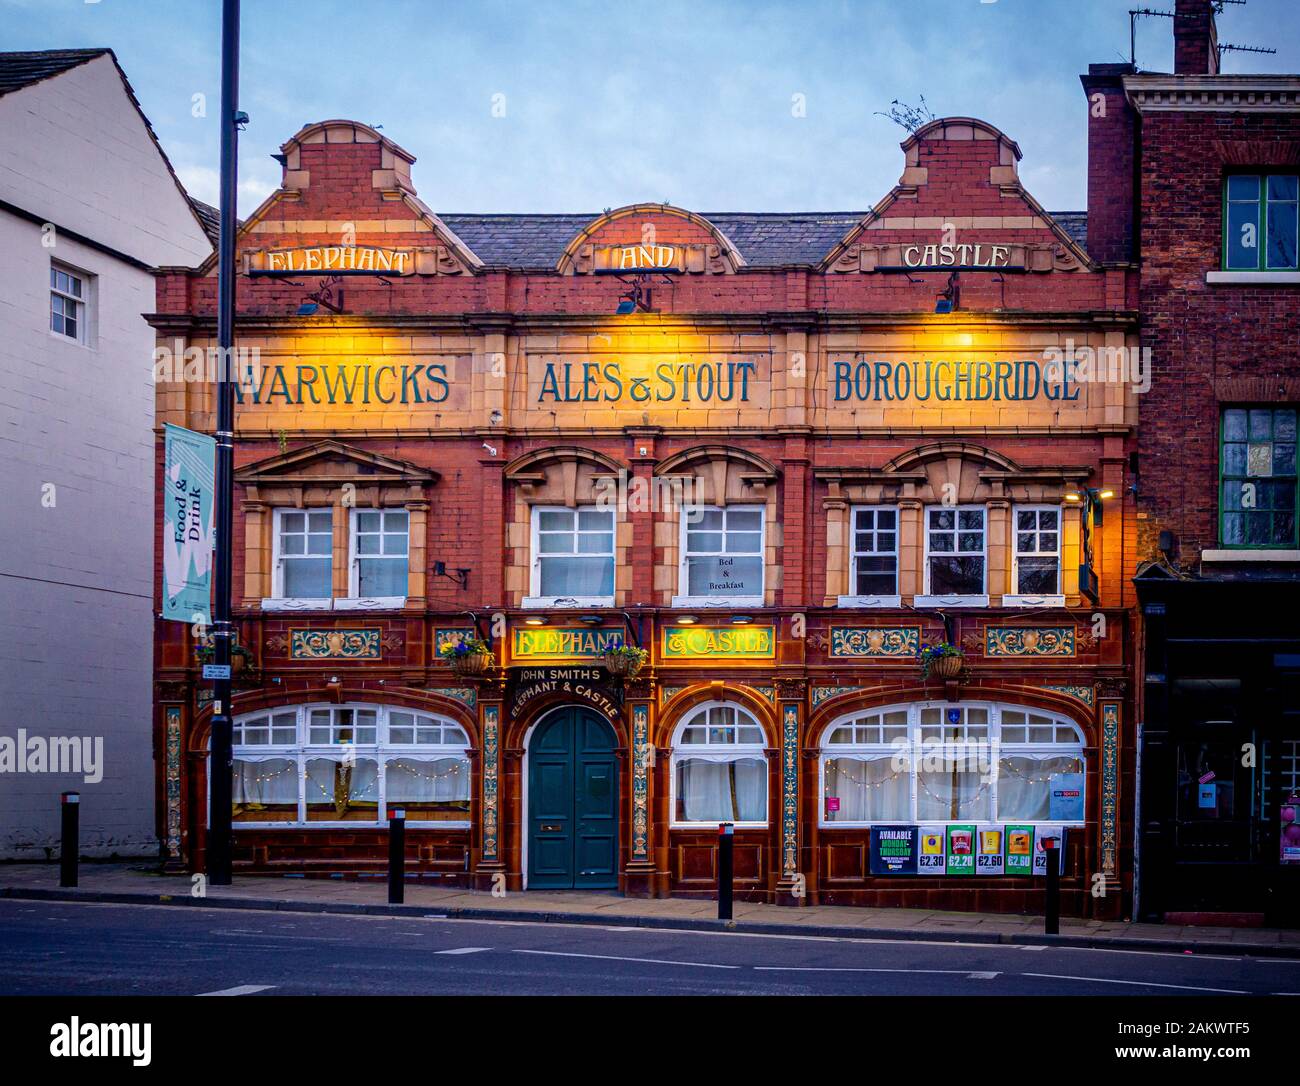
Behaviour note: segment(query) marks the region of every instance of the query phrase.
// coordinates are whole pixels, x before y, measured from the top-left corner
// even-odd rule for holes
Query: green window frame
[[[1227,271],[1300,271],[1300,174],[1292,173],[1235,172],[1225,176],[1222,193],[1223,215],[1221,267]]]
[[[1225,407],[1221,415],[1220,442],[1220,546],[1231,549],[1294,548],[1297,544],[1297,506],[1300,495],[1297,482],[1296,449],[1297,405],[1244,405]]]

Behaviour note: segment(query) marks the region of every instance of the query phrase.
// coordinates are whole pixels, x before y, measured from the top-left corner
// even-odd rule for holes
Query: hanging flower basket
[[[620,641],[615,641],[608,646],[603,655],[604,667],[614,676],[625,678],[632,678],[641,670],[649,655],[646,650],[624,644]]]
[[[956,678],[961,672],[964,662],[964,656],[960,647],[942,641],[932,645],[923,645],[918,655],[922,679],[938,678],[944,680]]]
[[[482,675],[494,661],[493,653],[486,642],[478,638],[472,637],[446,641],[439,649],[439,655],[450,664],[453,671],[456,675],[464,677]]]

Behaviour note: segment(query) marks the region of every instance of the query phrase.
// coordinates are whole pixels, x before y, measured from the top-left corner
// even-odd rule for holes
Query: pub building
[[[368,125],[339,119],[308,125],[282,145],[282,184],[245,222],[238,237],[235,606],[241,648],[235,682],[234,838],[236,873],[355,874],[384,870],[388,811],[405,809],[410,870],[435,885],[606,889],[636,896],[714,895],[719,823],[734,824],[736,892],[751,901],[1041,910],[1047,841],[1063,844],[1063,909],[1075,915],[1126,917],[1132,896],[1133,501],[1127,476],[1138,398],[1111,363],[1137,344],[1132,271],[1098,266],[1085,247],[1083,215],[1047,213],[1020,184],[1018,144],[980,119],[943,118],[903,141],[900,182],[864,213],[710,214],[646,203],[591,215],[437,215],[415,195],[410,153]],[[156,678],[161,836],[169,863],[203,869],[211,706],[188,625],[159,622]],[[158,272],[158,356],[199,369],[215,337],[216,262]],[[158,382],[158,421],[213,432],[213,386],[175,368]],[[482,640],[492,657],[448,662],[441,650]]]

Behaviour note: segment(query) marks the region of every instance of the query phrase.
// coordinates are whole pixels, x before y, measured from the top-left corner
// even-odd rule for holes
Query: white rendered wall
[[[154,473],[152,354],[154,334],[141,315],[155,309],[154,281],[150,272],[61,235],[47,248],[40,226],[0,209],[0,736],[83,736],[103,739],[102,781],[64,774],[0,772],[0,858],[44,858],[59,840],[58,793],[81,791],[81,847],[87,855],[157,855],[151,697]],[[45,82],[0,98],[0,198],[144,261],[194,265],[211,251],[106,56]],[[50,332],[49,273],[51,257],[87,275],[92,288],[89,342],[82,346]]]

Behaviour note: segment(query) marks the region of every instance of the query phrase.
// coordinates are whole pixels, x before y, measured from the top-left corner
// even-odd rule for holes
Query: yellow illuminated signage
[[[252,254],[250,269],[253,273],[269,274],[308,273],[315,272],[323,274],[360,273],[406,275],[415,273],[412,251],[387,249],[367,246],[329,245],[270,251]]]
[[[617,629],[557,628],[527,628],[514,630],[512,656],[516,659],[552,658],[575,659],[594,659],[602,655],[610,647],[623,643],[623,632]]]
[[[666,659],[774,659],[776,637],[774,626],[747,626],[736,628],[725,628],[690,626],[685,627],[668,626],[663,629],[662,657]]]

